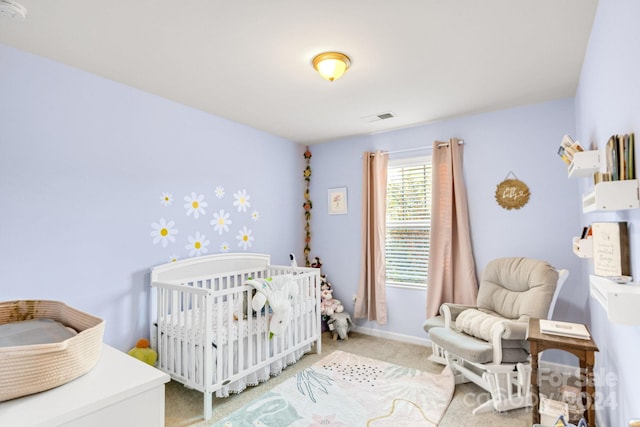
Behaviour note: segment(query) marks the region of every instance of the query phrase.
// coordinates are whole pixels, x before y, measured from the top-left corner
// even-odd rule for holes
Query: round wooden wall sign
[[[518,209],[525,205],[528,202],[530,195],[529,189],[525,183],[517,179],[506,179],[497,186],[495,197],[500,206],[506,209]]]

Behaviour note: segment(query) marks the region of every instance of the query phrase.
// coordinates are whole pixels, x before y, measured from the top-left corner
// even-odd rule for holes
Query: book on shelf
[[[596,171],[593,176],[594,180],[594,184],[597,184],[601,182],[611,181],[611,173],[607,172],[604,172]]]
[[[562,140],[560,145],[558,149],[558,154],[567,165],[571,164],[575,153],[584,151],[584,149],[580,143],[572,139],[569,135],[565,135]]]
[[[590,237],[592,234],[592,230],[591,225],[590,225],[583,227],[583,228],[580,239],[584,239]]]
[[[539,319],[540,333],[576,338],[589,340],[591,337],[589,332],[584,324],[551,320]]]
[[[607,142],[606,147],[606,164],[607,172],[611,174],[611,180],[623,180],[636,179],[635,156],[635,142],[634,133],[623,135],[612,135]]]

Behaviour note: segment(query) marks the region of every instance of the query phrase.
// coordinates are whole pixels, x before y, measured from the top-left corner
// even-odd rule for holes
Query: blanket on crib
[[[257,426],[303,426],[320,425],[343,426],[437,426],[444,414],[452,398],[454,390],[454,379],[451,370],[446,366],[440,374],[433,374],[341,351],[335,351],[310,367],[299,373],[215,424],[216,427]]]

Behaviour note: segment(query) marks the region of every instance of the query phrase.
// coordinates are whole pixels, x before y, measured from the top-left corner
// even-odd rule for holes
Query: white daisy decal
[[[169,258],[168,261],[171,262],[176,262],[178,260],[178,256],[176,254],[172,254]]]
[[[245,226],[239,233],[235,238],[239,241],[238,244],[242,249],[246,250],[252,246],[252,242],[255,238],[251,235],[252,231]]]
[[[257,221],[259,218],[259,212],[257,211],[253,211],[251,215],[251,218],[255,221]]]
[[[216,197],[220,199],[224,197],[225,193],[224,188],[221,186],[217,186],[215,189],[215,193]]]
[[[250,196],[246,194],[246,190],[244,189],[243,189],[234,194],[234,198],[236,199],[233,203],[234,206],[237,206],[238,210],[238,212],[246,212],[247,208],[251,206],[250,201],[249,203]]]
[[[186,216],[193,214],[196,219],[201,215],[204,215],[205,213],[204,207],[208,206],[206,202],[203,201],[204,197],[202,194],[197,196],[195,192],[192,192],[190,196],[185,196],[184,199],[187,203],[184,204],[184,208],[186,209]]]
[[[218,213],[213,213],[214,219],[210,221],[212,226],[213,224],[215,232],[217,230],[220,236],[224,232],[228,232],[229,230],[228,224],[232,224],[232,221],[229,219],[230,215],[229,213],[225,213],[222,208]]]
[[[173,203],[174,199],[172,194],[167,192],[163,192],[161,198],[161,204],[164,206],[169,206]]]
[[[174,236],[178,233],[177,229],[173,228],[175,224],[173,220],[168,222],[162,217],[157,223],[155,222],[151,224],[152,229],[150,236],[154,238],[153,243],[154,245],[161,241],[162,247],[166,247],[170,241],[172,243],[176,241]]]
[[[189,256],[198,256],[204,254],[208,252],[207,246],[210,244],[209,240],[206,240],[206,236],[200,233],[201,232],[196,232],[195,237],[189,236],[188,237],[189,244],[185,245],[185,249],[189,250]]]
[[[220,245],[220,252],[229,252],[230,248],[230,245],[226,242],[225,242]]]

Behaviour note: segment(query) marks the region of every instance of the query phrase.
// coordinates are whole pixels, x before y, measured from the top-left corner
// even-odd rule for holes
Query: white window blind
[[[387,190],[386,235],[385,247],[387,284],[391,285],[411,287],[426,287],[428,282],[428,265],[430,234],[431,196],[432,173],[430,156],[424,156],[407,159],[390,160],[388,167]]]

